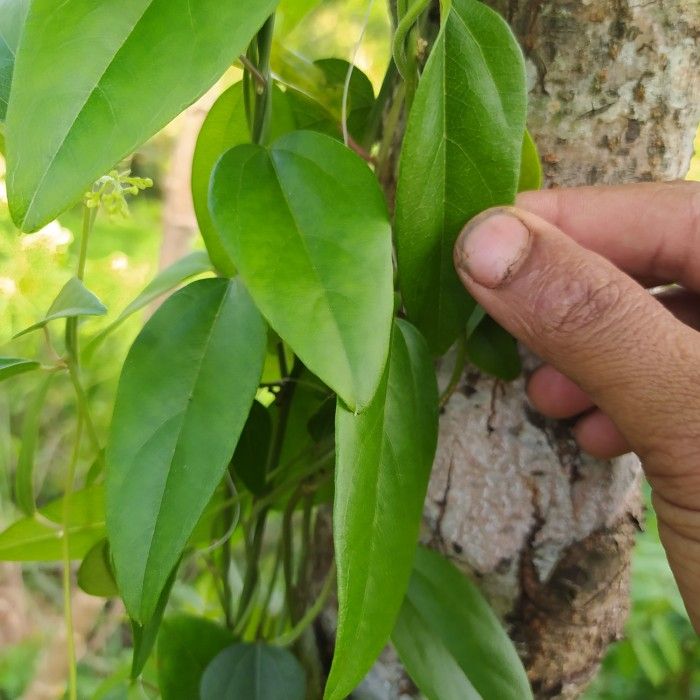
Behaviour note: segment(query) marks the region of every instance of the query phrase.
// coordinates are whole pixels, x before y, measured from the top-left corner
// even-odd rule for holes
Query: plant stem
[[[336,566],[334,560],[317,599],[311,607],[310,606],[297,624],[290,630],[271,642],[273,645],[285,647],[289,646],[296,642],[319,615],[325,606],[332,591],[336,580]]]
[[[247,618],[248,610],[251,605],[254,593],[258,583],[259,575],[259,560],[263,544],[266,521],[269,510],[265,508],[258,515],[255,523],[253,536],[251,541],[247,540],[246,569],[246,574],[241,595],[235,629],[241,632],[241,627],[245,622]]]
[[[83,417],[79,411],[77,420],[76,435],[72,456],[66,476],[62,514],[62,551],[63,557],[62,578],[64,614],[69,675],[68,690],[69,700],[77,700],[77,664],[72,615],[72,595],[71,566],[69,534],[70,522],[70,508],[83,427]]]
[[[454,367],[448,384],[440,397],[439,404],[440,408],[444,407],[456,390],[463,373],[467,359],[466,342],[465,338],[461,337],[458,343]]]

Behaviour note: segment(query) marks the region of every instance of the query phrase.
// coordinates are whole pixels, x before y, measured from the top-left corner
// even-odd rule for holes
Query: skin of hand
[[[577,418],[573,433],[583,451],[608,459],[632,450],[639,456],[652,489],[663,544],[693,625],[700,633],[700,332],[700,183],[671,183],[561,189],[521,194],[515,207],[492,209],[475,218],[463,230],[455,246],[455,267],[465,287],[490,315],[545,361],[528,382],[528,397],[536,409],[553,418]],[[646,288],[678,284],[667,294],[653,295]]]

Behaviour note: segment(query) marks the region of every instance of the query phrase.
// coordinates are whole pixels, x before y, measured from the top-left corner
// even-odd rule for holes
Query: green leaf
[[[62,520],[64,499],[60,497],[37,511],[44,518],[26,517],[12,524],[0,534],[0,561],[60,561],[63,556]],[[105,537],[104,489],[100,484],[73,493],[71,497],[69,519],[68,517],[69,545],[71,559],[82,559],[97,541]]]
[[[194,251],[163,270],[157,275],[121,313],[113,322],[92,339],[85,347],[83,354],[84,359],[88,360],[97,347],[109,334],[115,330],[129,317],[147,306],[188,279],[212,270],[212,265],[206,253],[202,251]]]
[[[127,355],[119,385],[107,452],[107,522],[120,592],[131,616],[140,622],[150,619],[162,590],[189,537],[224,474],[254,398],[262,368],[266,341],[266,327],[240,280],[216,279],[195,281],[169,298],[147,323]]]
[[[23,513],[30,516],[36,511],[34,488],[34,476],[35,454],[39,433],[41,414],[47,393],[54,376],[52,372],[40,384],[25,413],[21,439],[21,443],[15,475],[15,498],[17,505]]]
[[[160,627],[173,585],[175,581],[179,562],[175,566],[167,579],[158,599],[156,606],[151,616],[143,624],[132,617],[130,619],[132,629],[133,645],[133,654],[131,672],[131,678],[135,679],[141,674],[155,645]]]
[[[250,133],[245,107],[243,83],[239,82],[227,89],[216,101],[209,112],[199,133],[193,158],[191,183],[194,207],[200,231],[212,261],[217,269],[224,275],[231,277],[236,274],[236,269],[221,240],[208,209],[208,192],[213,168],[220,157],[227,151],[235,146],[251,142]],[[272,119],[269,131],[269,138],[273,139],[295,129],[294,118],[286,96],[277,86],[273,86],[272,97]]]
[[[438,393],[433,364],[425,341],[417,330],[405,321],[398,320],[395,325],[389,362],[380,388],[371,404],[363,414],[355,415],[338,405],[336,421],[336,475],[334,517],[334,534],[338,573],[339,616],[334,660],[326,690],[327,700],[344,699],[362,679],[387,643],[399,612],[411,574],[425,497],[437,442]]]
[[[4,122],[10,94],[16,53],[24,24],[30,0],[0,0],[0,122]]]
[[[108,0],[58,3],[54,0],[34,0],[31,4],[16,61],[13,88],[7,115],[8,167],[8,191],[13,219],[20,229],[31,231],[40,228],[80,198],[93,182],[159,130],[216,82],[275,8],[278,0],[239,0],[223,3],[218,0]]]
[[[40,368],[40,363],[32,360],[17,358],[0,358],[0,381],[4,381],[4,380],[14,376],[38,369]]]
[[[521,375],[522,367],[517,342],[513,337],[489,316],[485,317],[468,337],[466,343],[466,349],[469,360],[480,369],[505,381],[512,381]]]
[[[92,596],[109,598],[118,596],[119,592],[114,577],[109,546],[106,538],[97,543],[85,556],[77,572],[77,583],[82,590]]]
[[[409,118],[402,150],[396,197],[396,228],[400,286],[408,316],[424,334],[433,352],[444,353],[463,330],[474,305],[457,276],[453,264],[453,247],[460,230],[472,217],[491,206],[513,202],[517,189],[526,112],[526,86],[524,62],[518,45],[505,21],[491,9],[476,0],[453,0],[422,76]]]
[[[255,145],[239,146],[223,156],[215,170],[210,196],[210,208],[226,246],[258,306],[276,332],[288,343],[308,368],[340,395],[344,402],[354,410],[363,410],[377,389],[387,357],[393,304],[391,248],[391,233],[383,196],[371,171],[357,155],[329,137],[311,132],[295,132],[276,141],[269,151]]]
[[[254,643],[256,644],[237,644],[226,649],[219,653],[206,670],[202,679],[200,694],[201,700],[285,700],[304,700],[306,696],[306,681],[303,669],[294,656],[285,649]]]
[[[396,625],[392,634],[392,638],[406,670],[428,700],[482,700],[482,695],[477,692],[462,669],[437,634],[421,616],[408,598],[404,602]],[[469,630],[464,630],[465,635],[471,634]]]
[[[234,472],[241,480],[248,490],[256,496],[260,496],[267,490],[266,473],[267,462],[272,436],[272,421],[269,410],[258,402],[254,401],[235,450],[232,462]]]
[[[83,285],[82,281],[73,276],[63,287],[51,305],[45,316],[42,320],[23,330],[14,336],[16,338],[33,331],[42,328],[48,323],[54,320],[84,316],[98,316],[107,314],[107,309],[97,297]]]
[[[447,560],[435,552],[419,546],[416,554],[414,571],[397,626],[393,634],[393,642],[410,676],[429,700],[463,700],[467,698],[497,698],[501,700],[525,700],[533,697],[525,671],[514,647],[497,617],[476,586]],[[470,685],[476,694],[466,694]]]
[[[522,147],[521,168],[519,179],[518,192],[541,189],[543,182],[543,175],[542,166],[538,149],[529,131],[526,129]]]
[[[232,644],[234,640],[232,635],[229,631],[209,620],[202,618],[181,614],[163,620],[158,637],[157,646],[158,685],[163,700],[193,700],[200,697],[199,691],[202,675],[209,664],[221,651]]]
[[[313,94],[308,95],[291,87],[286,93],[298,128],[316,131],[342,139],[342,102],[346,79],[350,64],[342,59],[330,58],[315,61],[313,65],[320,70],[322,81],[315,88]],[[348,130],[356,140],[362,141],[368,120],[375,102],[374,90],[371,81],[359,68],[354,66],[348,88]]]

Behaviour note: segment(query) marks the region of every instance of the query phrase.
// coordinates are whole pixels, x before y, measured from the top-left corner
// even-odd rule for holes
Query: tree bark
[[[638,491],[639,463],[632,455],[604,464],[580,454],[565,424],[545,420],[531,411],[524,396],[524,380],[505,386],[468,367],[459,390],[450,401],[441,419],[439,448],[426,509],[427,539],[480,581],[482,588],[509,625],[538,698],[576,698],[592,679],[609,644],[621,636],[629,605],[629,571],[634,535],[641,518]],[[700,114],[700,4],[694,1],[629,3],[625,0],[494,0],[492,4],[509,20],[526,53],[530,88],[529,126],[542,152],[547,187],[673,179],[686,174]]]
[[[441,417],[438,451],[426,506],[424,539],[474,577],[505,621],[521,655],[537,698],[578,698],[593,677],[609,645],[621,636],[629,608],[629,576],[634,537],[642,518],[639,493],[640,467],[634,455],[604,463],[580,454],[566,424],[545,420],[528,407],[522,379],[506,386],[468,367]],[[680,178],[687,172],[700,113],[700,4],[695,0],[655,1],[595,0],[489,0],[509,20],[526,54],[530,94],[529,127],[541,151],[547,187]],[[389,650],[364,683],[362,697],[394,699],[416,696]],[[450,372],[449,358],[440,372],[444,384]],[[535,358],[527,358],[528,370],[536,366]]]

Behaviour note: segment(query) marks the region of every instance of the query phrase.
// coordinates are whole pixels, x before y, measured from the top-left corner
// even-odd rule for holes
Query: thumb
[[[615,423],[641,458],[649,460],[664,476],[688,461],[679,456],[691,437],[687,427],[700,425],[700,405],[694,389],[700,381],[700,351],[697,333],[676,320],[650,293],[604,258],[578,244],[554,226],[530,212],[514,208],[489,209],[466,226],[455,246],[455,266],[464,286],[489,314],[533,351],[575,381]]]

